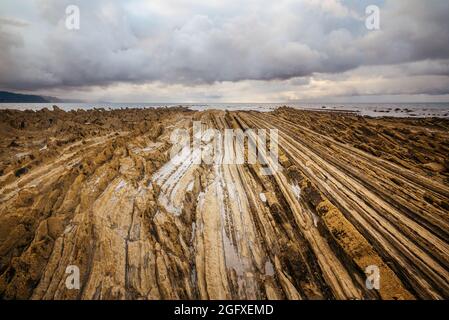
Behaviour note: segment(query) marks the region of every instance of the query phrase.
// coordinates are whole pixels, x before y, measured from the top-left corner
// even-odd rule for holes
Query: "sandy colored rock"
[[[283,107],[272,112],[238,111],[192,111],[182,108],[63,111],[56,107],[52,110],[28,111],[0,110],[0,298],[7,299],[444,299],[449,298],[449,121],[440,119],[415,119],[365,118],[346,113],[301,111]],[[223,139],[225,129],[279,129],[279,166],[264,153],[257,163],[226,164],[230,149],[240,147],[241,141]],[[220,133],[215,139],[215,149],[207,149],[218,161],[208,164],[198,160],[201,154],[177,150],[178,162],[172,161],[170,136],[175,129],[184,129],[192,139],[194,121],[200,121],[203,134],[199,138],[201,148],[207,148],[211,137],[205,130],[214,129]],[[371,291],[366,285],[367,267],[375,265],[380,270],[380,289]],[[78,266],[80,273],[80,289],[68,289],[66,284],[68,266]],[[257,134],[248,134],[242,142],[245,147],[262,142]],[[272,175],[265,175],[261,169],[271,169]],[[244,159],[255,155],[248,151]]]

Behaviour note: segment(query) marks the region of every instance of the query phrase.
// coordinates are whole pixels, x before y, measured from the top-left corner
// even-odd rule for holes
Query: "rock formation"
[[[449,298],[449,121],[440,119],[374,119],[338,112],[315,112],[281,108],[269,113],[250,111],[191,111],[183,108],[65,111],[55,110],[26,111],[0,110],[0,297],[4,299],[434,299]],[[203,129],[212,128],[222,132],[226,129],[279,129],[279,168],[270,175],[261,174],[262,163],[224,164],[223,160],[231,142],[219,138],[214,151],[219,162],[208,164],[197,161],[198,154],[180,151],[175,162],[170,156],[172,145],[171,135],[175,129],[185,129],[192,137],[194,121],[200,122]],[[380,270],[380,289],[372,290],[366,287],[367,267],[375,265]],[[67,289],[67,266],[78,266],[80,273],[80,289]],[[259,135],[247,135],[241,144],[259,143]],[[265,166],[273,166],[269,159]]]

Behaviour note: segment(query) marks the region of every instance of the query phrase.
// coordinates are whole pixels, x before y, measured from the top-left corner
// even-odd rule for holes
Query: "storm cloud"
[[[57,92],[86,92],[86,98],[93,88],[100,88],[106,93],[112,88],[152,88],[157,96],[157,90],[170,94],[170,88],[180,87],[193,92],[204,92],[204,98],[219,99],[227,94],[220,87],[240,91],[248,90],[260,95],[265,93],[265,99],[298,99],[330,94],[337,96],[414,94],[445,95],[449,93],[449,2],[445,0],[422,1],[418,0],[352,1],[329,0],[267,1],[140,1],[82,1],[38,0],[2,2],[0,6],[0,88],[11,90]],[[81,10],[81,30],[68,30],[65,26],[65,9],[70,4],[76,4]],[[380,30],[370,31],[365,26],[365,7],[373,4],[380,7]]]

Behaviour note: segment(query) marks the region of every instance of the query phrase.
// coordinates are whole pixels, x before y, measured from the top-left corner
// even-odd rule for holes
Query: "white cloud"
[[[350,17],[357,18],[361,19],[362,15],[359,13],[346,6],[339,0],[305,0],[306,4],[317,7],[323,11],[331,14],[337,17]]]
[[[103,98],[94,92],[120,93],[123,98],[129,99],[133,96],[125,91],[136,93],[152,89],[155,93],[137,94],[146,99],[167,99],[185,88],[197,99],[211,97],[228,100],[252,99],[261,100],[329,95],[392,94],[434,93],[442,91],[441,85],[446,83],[449,54],[449,2],[437,0],[425,4],[418,0],[354,1],[325,0],[237,1],[150,1],[134,0],[124,1],[40,0],[34,5],[18,0],[14,6],[9,3],[0,3],[0,87],[13,90],[35,90],[59,93],[66,96],[75,92],[92,99]],[[363,26],[364,6],[373,2],[381,7],[381,31],[370,32]],[[75,32],[64,29],[64,13],[66,4],[78,4],[81,10],[81,31]],[[380,80],[369,73],[362,73],[364,69],[382,72]],[[7,21],[22,21],[24,27],[14,27]],[[359,73],[356,82],[345,79],[349,73],[355,77]],[[180,98],[189,98],[187,90]],[[391,77],[402,81],[387,82]],[[292,82],[308,84],[294,86]],[[323,75],[330,79],[322,82]],[[113,92],[107,88],[121,89]]]

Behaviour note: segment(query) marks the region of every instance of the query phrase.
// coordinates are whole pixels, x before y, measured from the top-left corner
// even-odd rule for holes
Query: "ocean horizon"
[[[50,109],[55,105],[64,111],[79,110],[77,109],[87,110],[97,108],[103,108],[107,110],[134,108],[139,108],[184,107],[198,111],[215,109],[235,111],[242,110],[249,110],[267,112],[274,110],[279,107],[286,106],[301,110],[324,111],[341,111],[354,113],[362,116],[381,117],[428,117],[449,118],[449,102],[443,103],[439,102],[431,103],[337,103],[315,102],[310,103],[294,102],[262,103],[201,103],[185,103],[181,102],[173,103],[165,102],[133,103],[125,102],[121,103],[117,102],[101,102],[61,103],[55,102],[53,103],[0,103],[0,109],[33,110],[40,110],[46,108]]]

